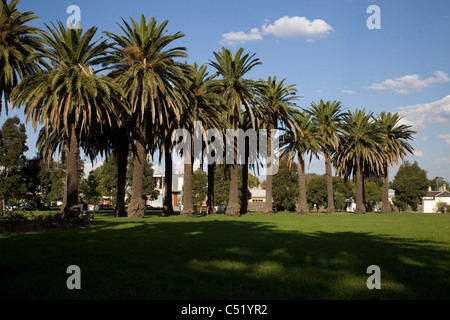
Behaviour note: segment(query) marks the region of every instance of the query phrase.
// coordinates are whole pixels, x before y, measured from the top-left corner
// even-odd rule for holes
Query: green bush
[[[94,220],[94,215],[89,213],[81,213],[78,217],[66,218],[59,213],[51,213],[43,215],[36,215],[38,216],[31,215],[31,218],[19,213],[13,213],[0,220],[0,232],[30,231],[44,229],[62,228],[64,229],[83,226],[90,224]]]
[[[8,232],[14,231],[21,226],[25,225],[27,223],[28,219],[24,214],[16,213],[8,213],[1,222],[0,227],[1,225],[1,228]]]

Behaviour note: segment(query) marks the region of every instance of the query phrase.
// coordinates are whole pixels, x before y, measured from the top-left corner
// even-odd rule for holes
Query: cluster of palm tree
[[[194,123],[200,121],[202,135],[210,128],[224,132],[228,129],[268,129],[267,141],[268,155],[274,147],[274,137],[270,134],[275,128],[281,131],[281,155],[299,161],[299,180],[298,213],[306,214],[305,154],[324,155],[328,185],[328,213],[334,213],[332,181],[332,163],[339,175],[356,176],[358,205],[363,201],[360,190],[364,177],[372,174],[383,175],[383,181],[388,183],[388,167],[413,150],[408,141],[414,133],[405,125],[398,125],[400,119],[397,114],[382,114],[377,118],[363,110],[345,112],[339,102],[321,102],[305,110],[298,107],[295,85],[288,85],[274,77],[256,80],[248,79],[248,72],[261,63],[258,58],[241,48],[234,53],[223,47],[207,65],[189,64],[181,61],[188,57],[186,48],[172,45],[184,36],[181,32],[167,34],[167,21],[159,23],[153,18],[147,19],[143,14],[139,20],[122,21],[120,34],[105,32],[106,38],[95,39],[97,28],[92,27],[85,31],[58,23],[47,26],[47,31],[27,26],[28,21],[38,18],[30,12],[21,13],[15,8],[19,0],[1,0],[0,43],[0,96],[15,107],[23,106],[27,119],[36,128],[41,125],[39,149],[41,153],[50,156],[58,153],[66,159],[67,167],[63,204],[64,215],[76,214],[78,201],[78,177],[77,172],[80,148],[93,160],[100,155],[108,156],[113,153],[117,158],[118,184],[116,215],[140,218],[144,216],[145,205],[142,184],[145,159],[159,151],[160,161],[164,156],[166,175],[166,195],[171,195],[172,155],[174,148],[174,132],[182,127],[194,136]],[[226,166],[230,181],[229,198],[226,215],[239,216],[247,211],[248,190],[246,178],[250,161],[244,161],[241,199],[239,199],[237,145],[235,140],[235,162]],[[194,216],[191,187],[192,160],[185,163],[185,178],[182,216]],[[127,156],[130,149],[133,154],[133,178],[130,204],[126,211],[124,205]],[[208,202],[210,213],[214,213],[214,163],[208,165]],[[266,180],[266,207],[263,214],[272,214],[272,181],[269,173]],[[173,215],[171,196],[165,196],[163,215]],[[192,147],[183,157],[202,157]],[[207,71],[208,65],[216,71],[211,76]],[[213,147],[206,138],[205,148]],[[388,210],[389,205],[385,206],[383,196],[383,210]],[[356,211],[364,211],[363,207],[358,206]]]
[[[317,104],[313,103],[310,108],[295,117],[297,125],[297,133],[289,131],[282,137],[282,155],[287,157],[291,162],[296,155],[298,159],[299,191],[297,208],[298,214],[306,214],[308,210],[306,199],[305,154],[318,157],[320,153],[325,158],[327,187],[327,213],[332,215],[335,211],[333,195],[332,164],[337,175],[354,179],[356,187],[356,204],[355,213],[366,213],[366,207],[364,197],[364,178],[376,176],[382,176],[382,213],[391,213],[391,208],[388,196],[389,184],[389,168],[414,150],[408,141],[412,139],[415,132],[410,127],[401,123],[401,119],[397,113],[390,113],[382,112],[377,116],[363,109],[357,109],[353,111],[344,111],[340,102],[334,101],[321,101]]]

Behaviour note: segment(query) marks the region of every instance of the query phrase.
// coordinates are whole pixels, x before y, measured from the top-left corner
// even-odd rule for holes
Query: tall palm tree
[[[258,82],[250,79],[245,78],[246,74],[256,66],[261,64],[258,58],[254,58],[255,54],[245,53],[242,47],[233,55],[231,51],[223,47],[221,52],[214,52],[216,61],[210,61],[210,65],[217,70],[217,74],[221,76],[220,84],[218,85],[218,89],[223,98],[228,109],[228,119],[232,130],[237,130],[239,125],[239,117],[244,109],[249,113],[252,122],[252,126],[256,129],[256,124],[255,109],[251,104],[255,97],[256,88],[258,87]],[[234,163],[229,165],[230,181],[229,200],[226,212],[227,216],[240,216],[239,191],[239,183],[237,157],[237,150],[236,139],[234,139]]]
[[[16,7],[20,0],[12,0],[8,4],[6,0],[1,0],[0,3],[0,116],[4,101],[6,106],[10,99],[11,92],[19,82],[22,79],[27,75],[40,70],[42,66],[47,66],[40,54],[44,49],[39,36],[43,33],[40,29],[27,25],[29,22],[38,18],[33,12],[19,12]]]
[[[263,115],[262,118],[263,128],[267,130],[267,160],[270,157],[274,147],[273,142],[272,131],[278,129],[280,126],[284,128],[290,128],[295,135],[297,131],[295,130],[296,124],[292,117],[298,110],[295,101],[298,100],[297,91],[294,85],[285,85],[285,79],[277,81],[276,77],[269,77],[267,81],[260,79],[263,84],[258,91],[258,95],[260,102],[260,110]],[[267,163],[266,186],[266,199],[263,214],[268,215],[273,215],[272,200],[272,181],[273,175],[269,166],[273,167],[275,163]]]
[[[249,163],[249,157],[250,141],[247,139],[245,139],[244,144],[245,149],[243,155],[243,159],[241,159],[242,167],[242,175],[241,198],[241,214],[246,214],[248,211],[248,202],[249,194],[248,185]],[[239,128],[244,131],[248,130],[252,128],[251,121],[249,115],[245,112],[241,114],[239,121]]]
[[[403,160],[407,153],[413,153],[414,151],[413,147],[409,144],[407,140],[413,140],[413,135],[417,132],[410,130],[411,126],[400,124],[401,118],[397,113],[391,113],[381,112],[376,119],[376,122],[380,128],[383,136],[383,147],[385,156],[384,160],[382,174],[383,172],[382,183],[382,213],[391,213],[391,208],[388,195],[389,185],[389,166],[398,164],[399,159]]]
[[[335,101],[326,101],[320,100],[320,103],[312,103],[310,108],[306,110],[313,118],[318,130],[318,135],[322,137],[321,152],[325,159],[327,187],[327,214],[335,214],[333,185],[332,178],[332,156],[337,150],[340,144],[340,136],[342,133],[342,121],[345,113],[342,109],[341,102]]]
[[[115,43],[113,54],[108,62],[112,67],[111,77],[117,80],[125,92],[125,96],[130,105],[133,118],[132,122],[135,129],[133,133],[134,143],[133,149],[134,153],[134,165],[131,200],[128,210],[128,217],[133,218],[143,218],[145,211],[143,196],[143,179],[144,163],[148,149],[148,133],[153,132],[152,125],[164,126],[174,119],[180,119],[182,105],[180,93],[176,88],[181,86],[182,73],[182,64],[174,60],[178,58],[187,58],[186,48],[182,47],[167,48],[174,41],[184,36],[180,31],[172,35],[168,35],[166,28],[168,21],[158,23],[153,17],[148,20],[142,14],[139,22],[131,18],[131,25],[122,19],[124,25],[119,25],[125,35],[105,32]],[[169,113],[173,114],[173,118],[169,118]]]
[[[364,201],[364,176],[368,176],[371,173],[379,174],[382,170],[384,161],[385,163],[383,145],[383,136],[380,128],[377,123],[373,119],[373,112],[366,113],[365,109],[360,110],[356,109],[353,113],[349,112],[345,117],[343,125],[344,134],[342,138],[342,142],[343,148],[339,148],[333,159],[338,174],[348,177],[353,174],[356,180],[356,204],[355,213],[366,213]]]
[[[122,91],[112,80],[107,77],[95,74],[92,67],[102,63],[109,47],[105,41],[93,40],[98,28],[92,27],[84,33],[82,29],[67,29],[59,22],[48,28],[49,32],[43,34],[43,43],[48,47],[46,57],[51,62],[52,68],[46,71],[37,72],[26,76],[12,92],[11,97],[15,107],[23,104],[27,118],[27,122],[31,120],[36,131],[38,124],[44,124],[47,136],[51,128],[59,138],[63,131],[66,136],[66,160],[67,166],[63,208],[65,216],[71,215],[78,211],[78,164],[80,141],[92,141],[94,137],[103,135],[106,128],[111,126],[113,122],[117,121],[118,107],[125,108],[120,99]]]
[[[185,77],[185,84],[184,88],[187,92],[189,96],[188,105],[183,114],[181,124],[183,128],[187,129],[193,139],[196,134],[204,136],[207,129],[223,128],[227,126],[227,122],[223,116],[227,111],[220,95],[216,94],[213,90],[215,75],[209,76],[206,65],[199,65],[196,63],[189,65]],[[190,157],[189,161],[185,161],[184,170],[184,187],[182,216],[193,216],[195,212],[192,201],[192,185],[193,163],[195,157],[202,157],[203,144],[201,150],[194,150],[193,144],[191,150],[191,154],[185,154],[184,157]],[[195,132],[195,122],[201,122],[200,132]],[[201,153],[195,153],[196,151]]]
[[[322,143],[321,136],[317,134],[317,129],[310,114],[300,112],[292,116],[292,120],[296,122],[296,128],[289,128],[281,138],[280,144],[281,146],[280,157],[287,157],[289,165],[293,162],[294,158],[297,157],[298,161],[298,176],[299,192],[296,209],[298,215],[307,215],[309,211],[307,200],[307,186],[305,166],[305,158],[308,153],[310,153],[310,162],[313,156],[319,158],[318,154]],[[297,129],[297,133],[293,131]]]

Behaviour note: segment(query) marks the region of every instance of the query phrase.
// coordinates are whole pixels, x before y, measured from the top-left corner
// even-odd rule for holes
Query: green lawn
[[[110,217],[111,213],[96,215],[94,225],[87,228],[32,234],[0,234],[0,299],[150,299],[154,300],[213,299],[264,299],[268,300],[335,299],[450,299],[450,215],[411,213],[395,213],[388,215],[373,213],[362,215],[339,213],[331,216],[321,213],[311,213],[308,217],[280,212],[272,216],[264,216],[260,213],[254,213],[235,218],[218,215],[198,218],[162,217],[156,214],[148,214],[142,221]],[[69,265],[78,265],[81,270],[81,290],[68,290],[66,286],[67,275],[66,270]],[[381,268],[381,290],[369,290],[366,285],[367,269],[372,264]]]

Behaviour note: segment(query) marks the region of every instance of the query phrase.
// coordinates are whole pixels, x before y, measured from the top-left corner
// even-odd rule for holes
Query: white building
[[[172,203],[174,211],[181,211],[184,180],[184,175],[180,173],[176,172],[172,174]],[[163,206],[165,194],[164,192],[165,186],[165,175],[154,175],[157,181],[156,189],[159,190],[159,195],[157,199],[152,201],[147,201],[147,204],[153,207],[158,208],[162,208]]]
[[[441,208],[438,208],[438,203],[445,203],[450,204],[450,192],[446,191],[446,186],[439,191],[431,191],[431,187],[427,193],[422,199],[423,212],[426,213],[440,212]]]

